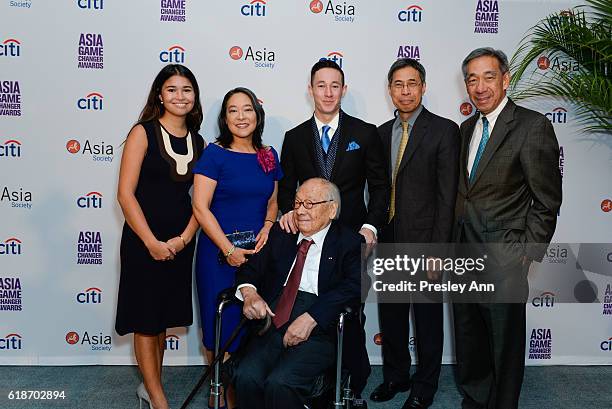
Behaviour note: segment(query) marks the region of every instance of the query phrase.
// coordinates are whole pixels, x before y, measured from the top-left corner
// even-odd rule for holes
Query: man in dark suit
[[[332,220],[338,217],[341,201],[337,187],[325,179],[316,178],[304,182],[295,196],[293,216],[300,234],[286,233],[276,225],[272,229],[266,246],[239,269],[237,274],[238,296],[244,299],[243,313],[249,319],[263,318],[268,314],[273,316],[273,326],[264,336],[255,338],[246,346],[247,350],[236,369],[235,383],[239,407],[253,409],[302,409],[314,379],[334,363],[335,349],[333,324],[345,305],[359,302],[360,295],[361,261],[360,255],[363,238],[355,232]]]
[[[379,127],[392,186],[389,217],[379,236],[381,243],[448,243],[451,239],[454,207],[457,189],[459,152],[459,128],[454,122],[431,113],[421,103],[426,90],[425,69],[418,61],[411,59],[398,59],[391,67],[388,74],[388,86],[389,94],[397,110],[395,117]],[[416,332],[416,344],[419,362],[411,383],[410,376],[411,357],[409,350],[409,329],[410,303],[379,303],[379,317],[383,340],[383,383],[372,392],[371,399],[380,402],[392,399],[396,393],[411,388],[411,392],[403,408],[426,408],[430,406],[437,388],[441,367],[443,343],[443,312],[441,303],[412,303]],[[432,271],[428,278],[434,281],[438,279]]]
[[[312,66],[308,90],[314,101],[314,115],[285,134],[281,154],[281,165],[284,175],[279,182],[278,201],[282,216],[280,221],[281,227],[287,231],[296,231],[292,216],[293,202],[297,187],[309,178],[320,177],[331,181],[338,186],[344,207],[338,222],[364,235],[367,244],[375,244],[378,229],[386,220],[389,192],[389,181],[381,143],[375,126],[346,114],[340,109],[341,101],[347,90],[342,69],[334,61],[322,60]],[[370,370],[365,343],[365,332],[357,321],[352,321],[346,327],[347,337],[353,340],[345,349],[345,365],[351,373],[351,387],[358,396],[366,385]],[[369,199],[367,206],[363,195],[367,181]],[[362,323],[366,320],[362,313]],[[359,400],[358,404],[365,405]]]
[[[460,161],[460,174],[455,213],[454,237],[461,247],[467,247],[476,254],[489,254],[486,265],[486,279],[495,284],[496,291],[471,303],[454,302],[454,319],[458,383],[464,396],[462,408],[517,408],[524,372],[526,318],[525,303],[528,293],[527,272],[532,261],[541,261],[555,230],[557,215],[562,200],[561,177],[558,166],[559,146],[551,123],[544,115],[517,105],[505,96],[510,78],[507,58],[503,52],[489,48],[481,48],[473,51],[464,59],[462,67],[467,92],[478,111],[474,116],[462,123],[460,128],[462,141]]]

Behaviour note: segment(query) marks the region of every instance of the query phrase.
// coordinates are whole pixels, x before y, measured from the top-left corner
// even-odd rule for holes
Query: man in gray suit
[[[525,303],[528,293],[527,272],[532,261],[541,261],[555,230],[557,214],[561,204],[561,176],[558,168],[559,146],[551,123],[544,115],[517,105],[506,96],[510,76],[507,58],[503,52],[488,47],[473,50],[463,61],[462,67],[467,93],[479,112],[461,124],[461,149],[458,191],[455,210],[454,238],[462,246],[488,253],[486,276],[495,284],[496,292],[471,303],[456,302],[453,307],[455,332],[458,382],[464,397],[461,408],[517,408],[524,372],[526,318]]]

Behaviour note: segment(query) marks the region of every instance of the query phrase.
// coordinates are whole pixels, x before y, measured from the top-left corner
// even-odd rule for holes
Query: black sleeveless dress
[[[121,268],[115,329],[119,335],[135,332],[153,335],[172,327],[187,326],[192,323],[192,264],[195,245],[195,239],[171,261],[155,261],[144,244],[126,222],[123,228],[120,249]],[[150,121],[142,124],[146,132],[148,145],[141,169],[135,195],[151,230],[158,240],[166,241],[182,233],[192,214],[192,206],[189,191],[193,182],[192,170],[204,147],[204,140],[199,134],[192,132],[186,137],[178,138],[166,132],[158,121]]]

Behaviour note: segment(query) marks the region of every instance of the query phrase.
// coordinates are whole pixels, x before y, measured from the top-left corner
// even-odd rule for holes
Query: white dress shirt
[[[323,133],[323,129],[322,129],[324,125],[328,125],[330,128],[328,132],[329,137],[331,142],[338,128],[339,123],[339,119],[340,113],[338,112],[330,122],[326,124],[317,118],[316,113],[314,117],[317,128],[319,132],[319,137],[322,138]],[[377,229],[372,225],[366,223],[362,225],[362,228],[366,228],[372,231],[375,237],[377,236]]]
[[[318,295],[318,276],[322,250],[324,241],[331,225],[331,223],[323,229],[309,237],[304,236],[302,233],[299,233],[297,241],[298,246],[302,239],[312,240],[313,242],[310,246],[307,253],[299,287],[299,291],[302,291]],[[237,287],[236,296],[238,299],[243,300],[242,294],[240,293],[240,289],[244,287],[250,287],[256,289],[255,285],[249,284],[242,284]],[[284,285],[286,285],[297,258],[297,253],[284,281]]]
[[[469,148],[468,163],[467,167],[468,176],[469,178],[482,136],[483,129],[482,116],[486,117],[489,123],[488,132],[489,130],[489,136],[491,136],[497,119],[499,115],[508,102],[508,98],[505,96],[501,103],[493,111],[486,115],[482,115],[481,113],[475,127],[470,141]]]

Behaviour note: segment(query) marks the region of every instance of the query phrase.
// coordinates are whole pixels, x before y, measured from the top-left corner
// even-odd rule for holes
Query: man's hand
[[[297,226],[294,219],[294,210],[282,215],[279,221],[279,223],[281,227],[284,231],[288,233],[290,232],[295,234],[298,230]]]
[[[359,233],[365,238],[366,242],[366,244],[371,245],[377,244],[377,240],[375,235],[373,231],[368,228],[364,227],[359,230]]]
[[[272,318],[275,314],[271,310],[267,304],[254,288],[250,287],[244,287],[240,289],[240,291],[244,300],[243,309],[243,313],[247,319],[251,320],[254,319],[261,319],[265,318],[268,313]]]
[[[533,261],[529,256],[525,255],[522,258],[522,266],[527,269],[529,269],[530,266]]]
[[[285,347],[295,346],[307,340],[309,337],[312,331],[316,326],[317,324],[310,314],[304,313],[295,319],[289,326],[283,338],[283,343]]]

